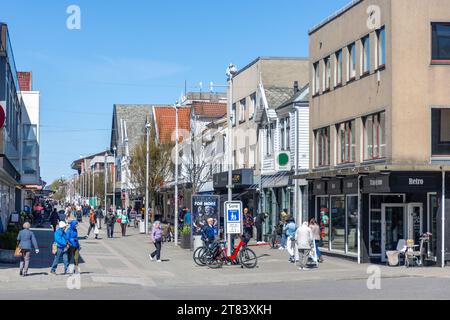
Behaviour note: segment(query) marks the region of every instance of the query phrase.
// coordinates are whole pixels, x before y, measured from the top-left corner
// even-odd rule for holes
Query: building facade
[[[423,232],[433,233],[429,249],[435,261],[442,263],[449,258],[448,230],[443,233],[443,221],[449,210],[450,193],[442,191],[449,182],[450,126],[450,94],[446,87],[450,77],[448,66],[450,59],[450,2],[443,0],[359,0],[352,3],[310,30],[310,72],[311,90],[310,113],[310,174],[298,177],[310,179],[310,217],[315,217],[321,224],[324,252],[353,257],[361,262],[386,260],[386,251],[395,250],[399,239],[413,239],[417,245]]]

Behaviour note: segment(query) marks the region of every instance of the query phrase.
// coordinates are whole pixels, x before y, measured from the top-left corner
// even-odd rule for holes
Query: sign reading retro
[[[243,221],[242,216],[242,202],[238,201],[234,201],[228,202],[229,201],[225,202],[225,207],[224,214],[225,212],[226,229],[226,233],[229,234],[242,234],[242,225]]]
[[[6,118],[6,102],[4,101],[0,101],[0,129],[2,129],[4,127]]]

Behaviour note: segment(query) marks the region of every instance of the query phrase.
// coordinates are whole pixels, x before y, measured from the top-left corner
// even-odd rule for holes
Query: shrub
[[[0,234],[0,249],[9,250],[15,250],[17,242],[17,237],[19,232],[18,229],[9,229],[8,231],[2,234]]]
[[[181,233],[181,235],[185,236],[187,235],[191,235],[191,227],[187,225],[186,225],[182,228]]]

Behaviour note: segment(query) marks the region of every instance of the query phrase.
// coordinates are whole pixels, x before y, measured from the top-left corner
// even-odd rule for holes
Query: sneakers
[[[159,263],[163,262],[161,260],[157,260],[158,264]]]
[[[302,267],[297,268],[302,271],[305,269]]]
[[[19,275],[22,276],[23,275],[23,271],[21,269]]]
[[[51,270],[50,274],[55,275],[56,275],[56,271]]]
[[[150,253],[149,256],[149,257],[151,261],[154,261],[155,260],[151,255]]]

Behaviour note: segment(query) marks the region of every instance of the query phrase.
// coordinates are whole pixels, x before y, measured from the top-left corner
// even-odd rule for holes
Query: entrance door
[[[420,238],[423,233],[423,203],[409,203],[408,206],[408,239],[414,239],[415,244],[418,245],[420,241]]]
[[[382,245],[382,253],[381,257],[383,262],[387,261],[386,260],[386,252],[389,251],[396,250],[399,239],[406,239],[407,232],[406,231],[407,220],[406,215],[406,205],[402,204],[382,204],[382,239],[381,237]]]

